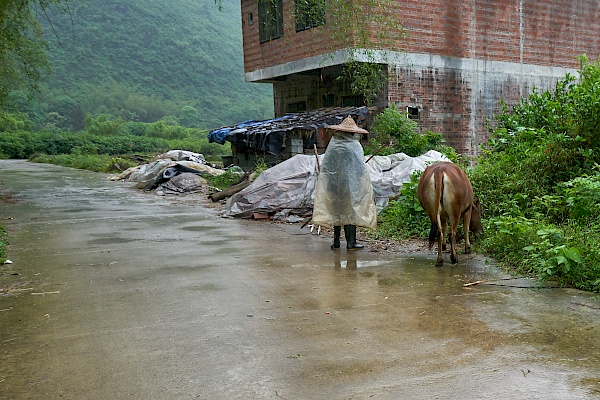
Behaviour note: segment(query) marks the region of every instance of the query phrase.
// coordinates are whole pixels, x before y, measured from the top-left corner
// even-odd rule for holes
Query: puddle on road
[[[180,229],[184,231],[197,232],[207,232],[216,231],[223,228],[212,226],[199,225],[195,225],[193,226],[185,226],[181,228]]]
[[[137,239],[130,238],[116,237],[104,237],[106,238],[101,238],[90,240],[87,241],[88,245],[94,246],[95,245],[119,244],[122,244],[136,241]]]
[[[531,370],[539,374],[539,363],[546,363],[559,371],[563,368],[581,370],[581,376],[572,384],[585,387],[589,393],[600,394],[600,302],[594,300],[591,294],[569,289],[547,288],[526,288],[481,284],[465,287],[467,282],[482,281],[504,282],[505,275],[484,258],[475,255],[463,258],[456,266],[434,267],[435,256],[426,252],[398,257],[364,252],[346,252],[342,250],[308,262],[287,264],[286,273],[298,280],[309,279],[311,290],[291,284],[281,286],[282,295],[288,299],[287,305],[298,317],[288,317],[294,324],[311,326],[317,333],[312,339],[326,341],[328,336],[338,336],[348,343],[355,342],[357,333],[381,342],[382,349],[402,349],[403,357],[415,350],[405,344],[419,338],[437,344],[428,350],[426,345],[421,356],[431,364],[422,374],[456,364],[458,369],[484,361],[483,370],[503,370],[504,364],[522,360],[522,376],[534,380]],[[265,260],[266,272],[277,271],[286,266],[286,258]],[[372,368],[366,356],[363,364],[353,360],[357,372]],[[332,360],[323,360],[322,371],[328,371]],[[325,332],[321,333],[323,322],[334,319],[336,323],[327,323]],[[349,374],[349,367],[340,368],[340,373]],[[416,350],[424,343],[414,343]],[[525,280],[519,284],[531,284]]]

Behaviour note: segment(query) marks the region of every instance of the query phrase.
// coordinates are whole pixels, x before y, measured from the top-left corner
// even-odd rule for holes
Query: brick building
[[[451,145],[463,154],[474,156],[478,155],[478,145],[487,139],[486,121],[499,111],[501,98],[509,105],[515,105],[535,87],[542,90],[550,89],[568,72],[575,74],[578,67],[578,56],[585,53],[589,59],[596,59],[600,52],[600,3],[596,0],[473,0],[469,1],[437,0],[392,0],[385,12],[398,17],[408,36],[404,39],[399,32],[394,43],[361,59],[360,52],[352,54],[361,61],[377,61],[387,71],[388,83],[374,105],[386,107],[394,103],[418,121],[420,129],[441,133]],[[329,107],[359,106],[362,101],[336,79],[351,53],[347,46],[333,43],[328,17],[321,0],[241,0],[243,43],[246,80],[252,82],[265,82],[273,85],[275,117],[286,113]],[[323,7],[323,17],[307,13],[300,7]],[[376,9],[369,12],[384,12]]]

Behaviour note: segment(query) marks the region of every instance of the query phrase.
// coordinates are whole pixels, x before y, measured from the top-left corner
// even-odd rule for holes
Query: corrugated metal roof
[[[340,107],[326,108],[304,112],[287,114],[281,117],[260,121],[246,121],[234,126],[224,127],[209,132],[209,142],[224,144],[227,140],[238,147],[252,148],[274,154],[279,154],[287,132],[294,131],[305,131],[309,136],[326,126],[338,124],[349,115],[353,116],[359,125],[363,125],[368,121],[369,113],[375,109],[365,107]]]

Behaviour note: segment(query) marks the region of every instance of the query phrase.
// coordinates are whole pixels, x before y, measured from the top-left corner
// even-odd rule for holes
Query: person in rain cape
[[[317,225],[333,227],[334,231],[334,241],[331,249],[340,249],[340,241],[341,229],[343,225],[347,249],[353,250],[365,247],[356,242],[356,231],[357,225],[375,230],[377,221],[377,214],[372,184],[369,174],[365,165],[363,150],[356,134],[367,134],[367,131],[357,126],[352,117],[349,116],[338,125],[331,125],[326,128],[333,130],[333,137],[329,143],[322,161],[316,186],[312,222]]]

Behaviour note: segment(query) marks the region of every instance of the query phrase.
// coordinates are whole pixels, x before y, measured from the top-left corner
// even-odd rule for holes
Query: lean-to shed
[[[315,154],[315,149],[321,155],[325,150],[331,135],[324,129],[329,125],[336,125],[349,115],[353,117],[358,125],[368,130],[371,124],[375,112],[375,108],[361,107],[338,107],[320,109],[308,112],[290,113],[277,118],[260,121],[246,121],[234,126],[224,127],[209,132],[209,141],[221,144],[231,142],[232,154],[230,158],[224,157],[224,164],[235,164],[246,170],[251,170],[255,167],[257,162],[264,161],[267,165],[271,166],[288,159],[297,154]],[[361,140],[368,142],[369,138],[366,134]]]

